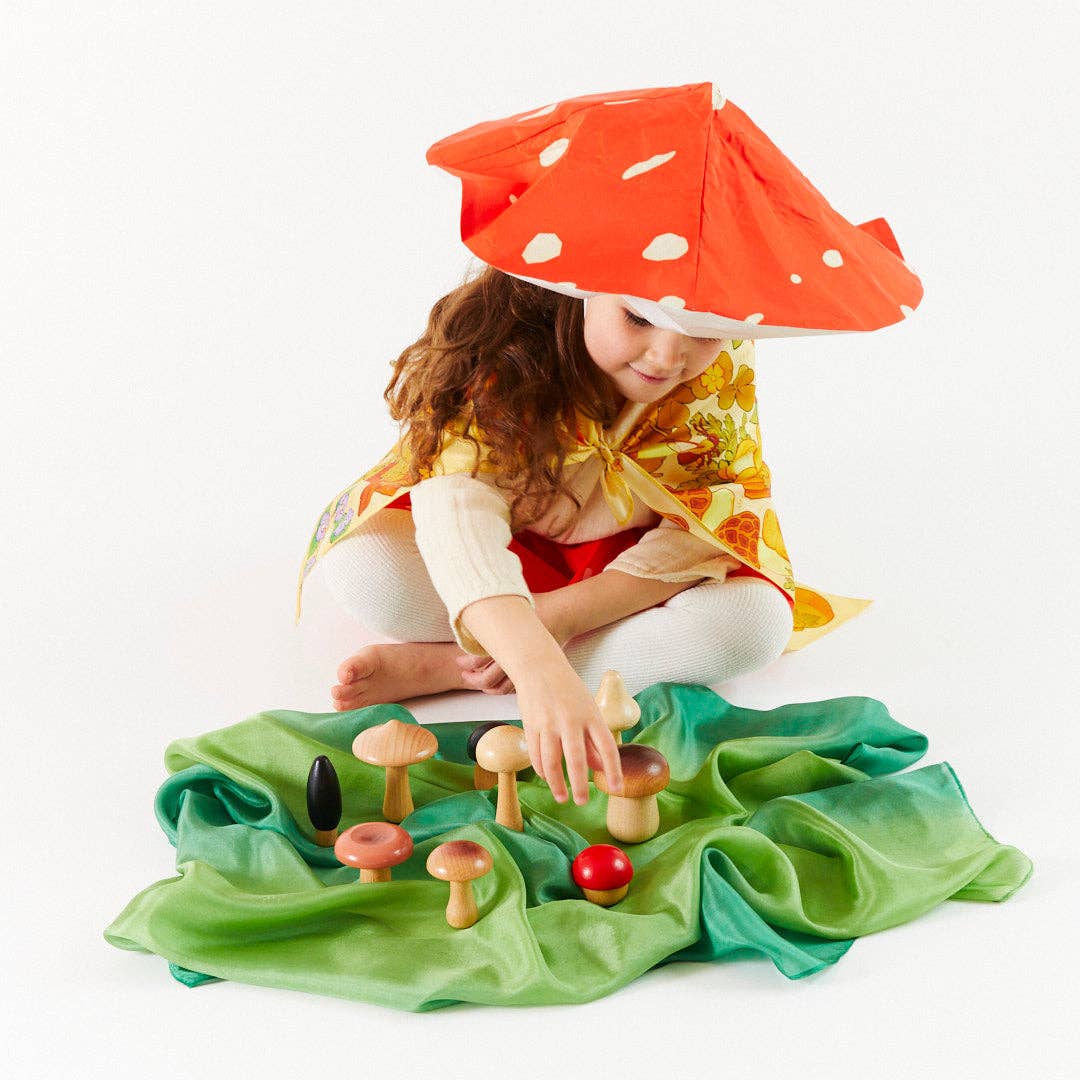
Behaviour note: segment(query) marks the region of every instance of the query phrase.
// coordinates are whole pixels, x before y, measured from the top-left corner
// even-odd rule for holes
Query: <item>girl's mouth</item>
[[[659,384],[669,381],[668,379],[664,378],[648,376],[630,365],[631,369],[644,381],[650,384]]]

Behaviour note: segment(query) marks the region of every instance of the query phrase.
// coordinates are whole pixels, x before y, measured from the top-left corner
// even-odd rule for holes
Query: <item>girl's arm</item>
[[[555,590],[533,595],[537,616],[556,641],[563,644],[574,637],[659,604],[704,580],[700,577],[685,581],[671,582],[635,576],[616,570],[605,569],[601,573]]]
[[[474,601],[463,609],[460,618],[464,626],[512,680],[517,694],[532,766],[548,784],[556,801],[563,802],[567,797],[562,765],[564,755],[575,802],[581,806],[588,801],[588,768],[603,770],[616,792],[622,789],[621,765],[615,740],[603,721],[592,695],[569,663],[559,643],[545,627],[527,600],[517,595],[497,595]]]

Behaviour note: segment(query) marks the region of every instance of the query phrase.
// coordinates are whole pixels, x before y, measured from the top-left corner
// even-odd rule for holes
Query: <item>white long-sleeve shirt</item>
[[[513,534],[521,527],[510,518],[512,493],[496,487],[491,474],[480,474],[475,478],[467,474],[440,475],[421,480],[410,492],[416,541],[437,593],[445,604],[456,641],[467,652],[482,656],[487,652],[460,622],[461,611],[472,602],[494,595],[521,595],[535,608],[518,557],[507,548]],[[583,505],[579,512],[569,500],[560,496],[544,516],[527,526],[529,530],[568,545],[598,539],[637,526],[655,526],[605,567],[635,576],[674,582],[704,578],[722,579],[740,564],[736,558],[718,552],[715,547],[670,522],[635,497],[632,517],[620,526],[605,499],[600,481],[604,462],[596,457],[567,467],[564,476]]]

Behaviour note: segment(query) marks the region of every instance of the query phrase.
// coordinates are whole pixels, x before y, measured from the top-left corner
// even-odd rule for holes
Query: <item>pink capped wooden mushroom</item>
[[[335,855],[341,863],[359,869],[359,882],[364,883],[391,882],[391,868],[407,860],[413,851],[413,842],[409,833],[399,826],[388,822],[368,822],[353,826],[340,834],[334,846]]]

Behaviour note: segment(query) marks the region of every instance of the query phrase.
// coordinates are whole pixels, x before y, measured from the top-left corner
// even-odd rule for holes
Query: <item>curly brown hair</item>
[[[394,420],[407,429],[401,435],[413,461],[413,474],[407,482],[416,483],[439,455],[446,427],[455,420],[477,448],[476,477],[479,465],[479,443],[467,431],[474,422],[485,435],[497,487],[515,492],[510,510],[514,516],[521,506],[520,528],[540,519],[562,492],[580,509],[579,501],[560,478],[569,446],[563,434],[575,407],[604,426],[612,424],[621,403],[608,378],[591,359],[584,343],[582,301],[533,284],[483,264],[483,268],[433,304],[424,333],[393,362],[393,375],[383,394]]]

